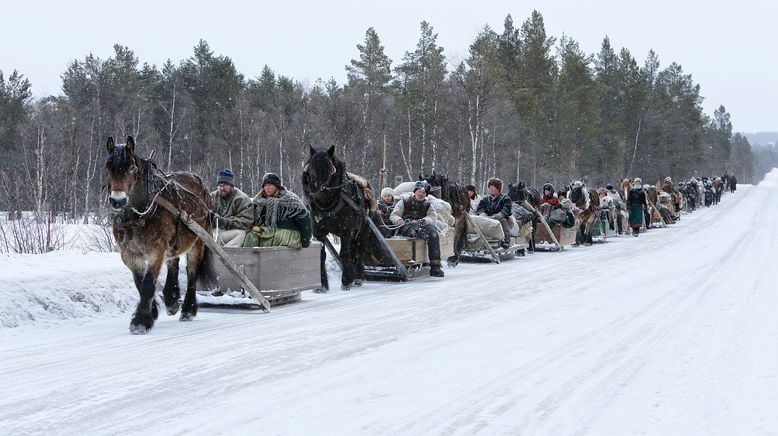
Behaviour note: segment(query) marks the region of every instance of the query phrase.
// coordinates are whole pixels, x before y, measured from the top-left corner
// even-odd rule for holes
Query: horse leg
[[[316,239],[322,241],[322,246],[320,254],[320,270],[321,274],[320,277],[321,283],[321,287],[314,290],[315,293],[325,293],[329,291],[327,271],[325,267],[326,257],[326,249],[324,243],[326,235],[322,237],[316,236]]]
[[[168,315],[175,315],[179,309],[180,290],[178,278],[179,270],[179,257],[168,259],[167,266],[167,271],[165,283],[163,290],[163,297],[167,312]]]
[[[162,260],[161,252],[155,259],[148,261],[148,267],[144,269],[137,269],[133,270],[133,277],[140,294],[140,300],[134,313],[130,325],[130,330],[131,334],[146,334],[153,326],[155,321],[158,316],[158,309],[155,299],[156,281],[160,271]]]
[[[348,291],[352,287],[355,275],[354,260],[352,257],[352,242],[351,238],[346,239],[341,237],[341,248],[339,257],[341,261],[342,267],[341,290]]]
[[[179,321],[191,321],[197,314],[197,308],[196,287],[198,272],[201,262],[203,262],[205,248],[203,243],[199,239],[187,253],[187,287]]]
[[[353,285],[358,287],[363,285],[364,273],[364,263],[363,258],[361,254],[364,246],[365,248],[367,241],[360,242],[360,241],[355,240],[352,243],[352,248],[351,252],[354,253],[354,267],[355,273],[354,278]],[[363,232],[366,236],[368,232]]]
[[[452,267],[456,267],[460,260],[461,254],[464,249],[466,238],[466,219],[462,214],[455,222],[455,235],[454,254],[447,259],[448,266]]]

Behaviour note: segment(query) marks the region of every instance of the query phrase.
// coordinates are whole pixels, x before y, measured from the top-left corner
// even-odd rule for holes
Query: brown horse
[[[180,317],[181,321],[190,321],[197,313],[196,282],[198,277],[205,278],[209,255],[203,242],[181,222],[179,217],[157,204],[156,199],[161,198],[187,214],[206,230],[210,231],[209,215],[212,203],[210,195],[202,181],[197,175],[181,172],[165,175],[149,160],[143,159],[134,154],[135,143],[132,137],[128,137],[126,144],[115,145],[113,138],[108,138],[107,147],[109,155],[105,163],[106,185],[110,192],[109,201],[114,212],[113,223],[113,234],[119,247],[122,261],[131,271],[140,296],[140,300],[130,323],[130,333],[135,334],[144,334],[152,328],[158,315],[155,293],[156,283],[163,262],[167,263],[167,275],[163,291],[164,301],[169,315],[173,315],[179,311],[180,290],[178,282],[179,256],[186,254],[187,262],[187,288]]]
[[[595,189],[587,188],[581,181],[576,181],[571,185],[568,197],[581,211],[578,217],[580,221],[580,228],[576,239],[579,244],[591,245],[593,241],[592,235],[593,227],[597,217],[597,210],[599,206],[599,195]]]

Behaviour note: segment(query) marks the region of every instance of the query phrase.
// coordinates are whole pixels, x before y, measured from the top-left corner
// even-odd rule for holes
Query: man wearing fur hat
[[[217,242],[226,247],[240,247],[248,230],[253,222],[253,210],[250,198],[240,190],[234,186],[234,173],[229,169],[224,169],[217,174],[217,190],[211,193],[213,202],[214,224]]]
[[[400,227],[397,233],[404,236],[421,238],[427,242],[431,269],[430,275],[436,277],[443,277],[444,273],[441,268],[441,255],[439,235],[435,226],[436,216],[434,208],[427,197],[432,187],[426,181],[419,181],[414,184],[413,195],[397,202],[390,216],[391,223]]]
[[[501,180],[497,178],[490,178],[487,183],[489,195],[481,199],[476,212],[481,216],[485,216],[499,221],[503,229],[504,234],[504,238],[501,244],[501,248],[507,248],[511,245],[510,234],[510,218],[512,214],[511,209],[511,202],[510,198],[501,192],[503,184]]]
[[[251,230],[246,236],[243,247],[252,247],[286,246],[292,248],[309,247],[312,234],[312,227],[310,215],[302,200],[295,194],[284,187],[279,176],[273,173],[266,173],[263,178],[261,189],[252,201],[254,206],[254,220]]]

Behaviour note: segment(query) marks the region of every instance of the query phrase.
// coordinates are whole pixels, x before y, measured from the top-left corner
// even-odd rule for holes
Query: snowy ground
[[[261,314],[257,312],[202,310],[194,322],[182,323],[163,314],[151,334],[131,337],[127,329],[134,299],[129,273],[114,254],[58,252],[40,256],[0,256],[0,381],[0,434],[452,434],[745,435],[778,434],[778,267],[778,170],[774,170],[760,186],[741,186],[735,195],[726,194],[721,205],[684,216],[678,224],[634,237],[615,238],[605,245],[532,255],[496,265],[468,264],[445,270],[447,277],[407,283],[371,283],[349,292],[305,293],[302,302]]]

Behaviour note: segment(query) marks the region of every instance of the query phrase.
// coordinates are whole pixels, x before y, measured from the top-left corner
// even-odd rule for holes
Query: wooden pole
[[[499,256],[496,252],[491,246],[479,228],[476,226],[469,213],[465,212],[465,216],[467,220],[469,225],[475,230],[483,244],[488,250],[492,256],[493,262],[499,264],[500,260]]]
[[[383,189],[385,186],[385,175],[387,174],[386,165],[386,136],[384,132],[383,137],[383,141],[382,162],[382,166],[379,172],[379,189]]]
[[[532,212],[537,216],[538,216],[542,224],[543,224],[552,240],[556,244],[560,247],[560,253],[564,248],[562,245],[556,238],[551,228],[548,224],[544,216],[536,209],[525,200],[521,204],[521,206],[528,210]]]

